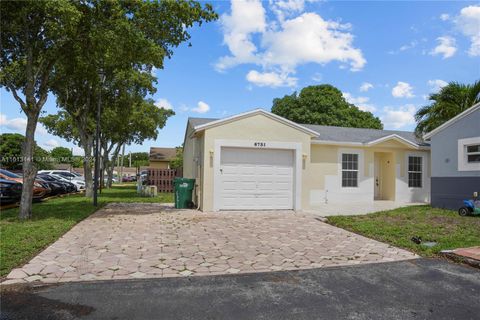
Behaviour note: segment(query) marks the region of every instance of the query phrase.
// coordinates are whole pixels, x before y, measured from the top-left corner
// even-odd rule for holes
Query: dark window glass
[[[469,163],[479,163],[480,161],[480,154],[477,154],[473,155],[469,155],[468,154],[467,159]]]
[[[470,145],[472,146],[467,146],[467,152],[469,153],[473,153],[480,152],[480,145]]]
[[[358,154],[342,154],[342,187],[358,187]]]
[[[410,188],[421,188],[422,186],[422,157],[410,156],[409,155],[408,162],[408,184]]]

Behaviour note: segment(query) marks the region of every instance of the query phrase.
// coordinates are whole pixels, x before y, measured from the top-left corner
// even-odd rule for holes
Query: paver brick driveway
[[[256,212],[203,213],[191,210],[177,210],[158,204],[110,204],[77,225],[56,242],[42,252],[21,268],[13,270],[7,277],[7,283],[27,281],[53,282],[202,275],[255,272],[314,268],[326,266],[346,265],[412,259],[418,257],[412,253],[384,244],[329,225],[318,220],[312,215],[294,213],[290,211]]]

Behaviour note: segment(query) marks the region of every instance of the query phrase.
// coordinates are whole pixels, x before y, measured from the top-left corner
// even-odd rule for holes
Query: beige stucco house
[[[304,210],[319,207],[326,203],[331,204],[349,202],[372,202],[386,200],[404,203],[411,202],[428,202],[430,189],[429,145],[416,140],[412,132],[334,127],[296,124],[286,119],[263,110],[258,109],[223,119],[189,118],[184,141],[184,177],[197,179],[194,193],[194,201],[203,211],[282,209]]]
[[[152,147],[150,148],[149,159],[149,167],[151,168],[166,169],[170,169],[170,164],[171,160],[175,158],[176,154],[176,148],[164,148]]]

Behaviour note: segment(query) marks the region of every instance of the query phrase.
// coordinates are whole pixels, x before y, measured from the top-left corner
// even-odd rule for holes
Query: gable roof
[[[305,124],[296,124],[317,134],[312,135],[312,142],[317,143],[347,145],[370,146],[392,139],[415,148],[429,147],[429,144],[416,137],[413,132],[393,130],[384,130],[360,128],[355,128]],[[189,118],[189,122],[195,133],[197,128],[204,129],[210,127],[207,125],[220,125],[224,119],[200,118]],[[232,117],[226,119],[233,121]],[[279,116],[274,115],[285,120],[287,120]]]
[[[163,148],[151,147],[150,149],[149,160],[152,161],[169,161],[176,157],[176,148]]]
[[[213,120],[211,121],[205,121],[204,123],[200,123],[203,122],[197,118],[189,118],[190,123],[193,127],[193,133],[199,132],[210,128],[218,126],[252,116],[261,114],[269,118],[301,131],[313,137],[318,136],[318,133],[304,126],[272,113],[266,111],[262,109],[257,109],[242,113],[229,117],[221,119],[203,119],[206,120]],[[196,121],[196,125],[192,124]]]
[[[429,139],[434,135],[448,127],[452,125],[461,119],[474,112],[480,109],[480,102],[476,104],[465,110],[459,114],[441,125],[433,130],[425,134],[423,137],[425,140]]]

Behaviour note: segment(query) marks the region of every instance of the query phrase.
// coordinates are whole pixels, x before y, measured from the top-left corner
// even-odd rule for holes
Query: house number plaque
[[[264,142],[254,142],[254,146],[257,147],[266,147],[266,143]]]

